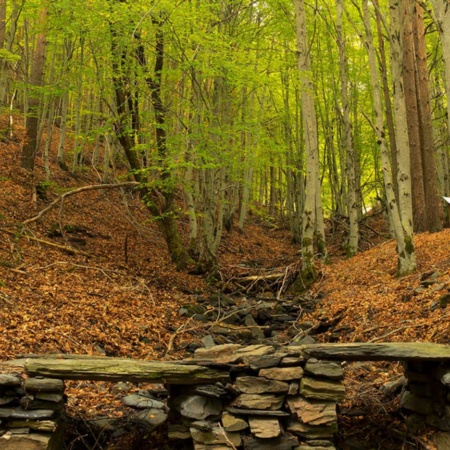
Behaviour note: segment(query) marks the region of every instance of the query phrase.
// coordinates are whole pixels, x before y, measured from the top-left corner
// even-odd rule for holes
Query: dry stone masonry
[[[253,449],[307,450],[334,449],[332,439],[337,430],[336,404],[344,398],[343,373],[339,363],[328,361],[320,361],[315,358],[305,359],[300,349],[288,353],[270,346],[257,345],[245,347],[235,344],[225,344],[206,349],[196,350],[195,363],[223,368],[230,372],[230,380],[227,384],[219,383],[193,387],[189,389],[171,386],[171,424],[169,428],[169,438],[176,440],[193,440],[195,450],[223,450],[232,448]]]
[[[24,378],[16,374],[0,374],[0,449],[5,450],[35,450],[41,449],[58,450],[63,448],[61,429],[59,427],[64,410],[64,382],[59,379],[52,379],[40,377],[30,378]]]
[[[64,409],[63,383],[64,379],[128,382],[163,383],[169,392],[168,406],[145,391],[125,396],[122,402],[138,411],[139,421],[147,423],[150,429],[167,422],[173,448],[203,450],[331,450],[335,448],[333,439],[337,429],[337,405],[345,395],[341,361],[401,361],[405,368],[405,377],[401,383],[395,385],[393,392],[400,387],[403,409],[409,413],[407,420],[410,429],[418,429],[429,424],[448,434],[450,430],[450,346],[430,343],[352,343],[348,344],[319,344],[295,346],[251,345],[227,344],[197,349],[193,359],[181,361],[137,361],[129,359],[67,355],[35,357],[3,363],[0,368],[0,449],[5,450],[54,450],[62,448],[59,423]],[[22,370],[19,375],[10,371],[20,366]],[[447,449],[449,445],[445,444],[438,449]]]

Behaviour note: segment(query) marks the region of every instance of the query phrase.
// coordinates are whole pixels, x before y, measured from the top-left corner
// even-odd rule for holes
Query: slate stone
[[[273,410],[274,411],[268,410],[244,409],[242,409],[230,406],[226,406],[226,410],[232,414],[236,415],[251,416],[257,416],[280,417],[288,417],[291,415],[285,411]]]
[[[442,416],[441,416],[437,414],[431,414],[426,416],[426,422],[430,425],[436,428],[441,431],[450,431],[450,417],[448,413]]]
[[[265,337],[263,332],[256,322],[250,314],[249,314],[245,316],[244,321],[245,325],[249,328],[253,336],[256,340],[263,340]]]
[[[168,438],[171,440],[179,439],[183,440],[187,439],[191,439],[191,435],[188,427],[184,425],[178,424],[170,424],[168,428]]]
[[[241,437],[240,433],[227,432],[218,426],[213,426],[211,430],[207,431],[202,431],[191,427],[190,430],[191,435],[194,441],[200,443],[209,445],[220,444],[226,444],[230,442],[236,447],[241,446]]]
[[[27,435],[13,435],[6,433],[0,438],[0,448],[3,450],[46,450],[49,448],[50,436],[51,435],[47,435],[35,433]]]
[[[223,444],[209,445],[201,444],[203,443],[194,442],[194,450],[230,450],[231,447],[227,445]]]
[[[289,408],[292,413],[297,415],[298,418],[302,423],[316,426],[321,425],[330,425],[337,422],[336,404],[333,402],[324,402],[304,399],[306,398],[298,396],[299,397],[288,398],[287,403]]]
[[[284,396],[267,394],[242,394],[234,400],[231,404],[232,406],[249,409],[266,410],[279,410],[282,405],[284,400]]]
[[[297,420],[293,420],[288,424],[287,430],[291,432],[307,439],[328,438],[332,438],[335,433],[337,433],[337,423],[333,423],[332,425],[328,426],[327,425],[317,426],[305,424]]]
[[[219,384],[215,384],[217,385],[200,385],[195,387],[194,390],[195,393],[206,397],[215,398],[225,398],[229,395],[228,394],[227,390],[221,385]]]
[[[17,400],[17,397],[15,396],[3,396],[5,397],[0,397],[0,406],[3,406],[8,405],[12,403]]]
[[[166,408],[166,406],[163,402],[136,394],[132,394],[122,398],[122,403],[127,406],[139,409],[147,409],[151,408],[156,409],[162,409],[162,410]]]
[[[22,379],[17,376],[9,374],[0,374],[0,385],[1,387],[8,386],[8,387],[15,386],[20,386],[21,384],[21,380]]]
[[[301,381],[300,390],[300,394],[305,397],[309,399],[311,398],[320,400],[340,402],[344,398],[345,394],[345,389],[342,383],[337,381],[327,380],[321,380],[313,379],[308,377],[304,377]]]
[[[208,360],[214,360],[219,363],[235,363],[243,360],[244,357],[258,357],[266,355],[273,354],[275,350],[272,346],[262,345],[256,345],[244,346],[237,344],[221,344],[208,349],[204,348],[200,348],[195,351],[195,359]]]
[[[331,441],[325,440],[308,440],[307,443],[307,445],[314,447],[324,447],[330,449],[334,449],[334,445]]]
[[[206,419],[212,417],[216,417],[220,415],[222,408],[222,402],[217,399],[208,398],[198,395],[182,395],[174,399],[174,407],[182,416],[193,419],[200,420]]]
[[[243,358],[244,363],[248,364],[252,370],[257,370],[267,368],[275,367],[279,365],[281,361],[281,357],[274,355],[264,355],[262,356],[249,356]]]
[[[433,413],[434,402],[430,399],[427,399],[416,396],[409,391],[405,391],[402,396],[401,401],[402,405],[405,409],[419,413],[425,415],[429,415]]]
[[[311,375],[318,377],[323,377],[335,380],[342,380],[344,377],[343,371],[341,365],[338,363],[326,361],[319,361],[314,358],[312,358],[307,361],[305,365],[304,370],[306,374]]]
[[[304,362],[304,358],[299,357],[295,357],[291,356],[292,357],[285,357],[281,360],[280,365],[282,367],[294,367],[299,366]]]
[[[302,379],[304,371],[301,367],[279,367],[281,368],[275,367],[277,368],[263,369],[259,370],[259,376],[271,379],[282,381],[288,381]]]
[[[192,427],[202,431],[207,431],[211,430],[212,426],[212,422],[211,422],[204,420],[199,420],[191,422],[190,427]]]
[[[47,432],[53,432],[57,429],[57,424],[55,421],[47,420],[14,420],[8,422],[8,427],[15,428],[19,428],[26,427],[35,430]]]
[[[61,402],[63,400],[63,396],[60,394],[52,393],[42,392],[40,393],[36,393],[34,397],[39,400],[40,400],[57,403]]]
[[[247,428],[249,426],[247,422],[243,419],[235,416],[225,411],[224,411],[222,415],[222,424],[225,430],[230,432],[234,432],[243,430]]]
[[[282,431],[280,425],[279,420],[275,418],[261,417],[249,417],[249,423],[251,431],[255,437],[260,438],[267,439],[279,437]]]
[[[441,381],[444,385],[449,386],[450,386],[450,372],[445,374],[441,377]]]
[[[236,379],[236,386],[239,391],[243,393],[253,394],[274,393],[285,393],[289,390],[289,385],[284,382],[274,380],[270,380],[260,377],[244,376]]]
[[[34,378],[29,378],[24,381],[24,388],[26,392],[64,392],[64,384],[63,380],[47,378],[40,378],[36,377]]]
[[[205,335],[201,340],[201,341],[203,345],[206,349],[209,349],[215,346],[215,342],[212,336],[210,335]]]
[[[21,409],[23,408],[0,408],[0,418],[23,419],[37,420],[44,419],[48,419],[52,418],[54,414],[54,410],[38,410],[28,411]]]
[[[148,409],[140,410],[136,417],[139,421],[143,421],[150,429],[153,429],[164,423],[167,419],[168,415],[160,409],[155,409],[152,408]]]
[[[244,450],[292,450],[298,446],[298,439],[294,436],[285,434],[277,438],[271,439],[263,439],[251,436],[244,437],[243,442],[243,446]]]

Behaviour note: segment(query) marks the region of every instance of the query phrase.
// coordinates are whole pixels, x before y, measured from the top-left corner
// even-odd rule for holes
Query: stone
[[[21,380],[22,379],[17,376],[9,374],[0,374],[0,386],[9,386],[7,387],[16,386],[20,386],[21,384]]]
[[[328,438],[332,438],[335,433],[337,433],[338,428],[336,422],[329,426],[325,425],[318,426],[301,423],[300,421],[296,420],[292,420],[288,425],[287,430],[302,437],[307,439]]]
[[[215,342],[212,336],[210,335],[205,335],[201,340],[201,341],[203,345],[206,349],[209,349],[215,346]]]
[[[0,406],[4,406],[9,404],[13,402],[17,399],[17,397],[9,396],[3,396],[5,397],[0,397]]]
[[[291,356],[293,357],[285,357],[281,360],[280,365],[280,366],[285,367],[293,367],[298,366],[304,362],[304,358],[299,357],[295,357]]]
[[[285,434],[277,438],[267,439],[263,439],[251,436],[244,437],[243,442],[243,446],[244,450],[291,450],[295,448],[298,444],[298,439],[294,436]]]
[[[239,391],[245,393],[251,394],[274,393],[285,393],[289,390],[289,385],[284,382],[274,380],[270,380],[260,377],[244,376],[236,379],[236,386]]]
[[[307,377],[305,377],[301,380],[300,391],[301,395],[307,398],[311,398],[321,400],[339,402],[344,398],[345,394],[345,388],[341,382],[329,380],[318,380]]]
[[[419,413],[427,416],[433,413],[434,405],[432,400],[416,396],[409,391],[405,391],[401,397],[401,401],[402,405],[405,409]]]
[[[305,356],[320,359],[342,361],[413,361],[417,360],[426,361],[435,361],[437,362],[450,360],[450,346],[445,344],[439,344],[427,342],[392,342],[388,343],[331,343],[308,345],[302,345],[299,350],[304,352]]]
[[[450,433],[446,432],[439,432],[430,436],[429,440],[432,445],[433,445],[435,450],[446,450],[450,449]]]
[[[406,386],[407,382],[406,378],[403,375],[401,376],[395,380],[388,382],[384,384],[380,387],[380,391],[383,392],[384,395],[388,396],[392,396],[397,394]]]
[[[236,447],[241,446],[241,437],[240,433],[236,432],[227,432],[222,428],[218,426],[214,426],[208,431],[202,431],[191,427],[190,430],[191,435],[194,441],[200,443],[209,445],[220,444],[225,444],[230,443]]]
[[[230,450],[231,447],[227,445],[222,444],[212,445],[206,445],[201,443],[195,442],[194,443],[194,450]]]
[[[441,377],[441,381],[444,385],[449,386],[450,386],[450,372],[449,372],[445,374]]]
[[[199,421],[194,421],[190,423],[190,427],[192,427],[202,431],[207,431],[211,430],[212,426],[212,422],[211,422],[204,420],[197,420]]]
[[[205,397],[198,395],[182,395],[174,399],[174,407],[182,416],[193,419],[200,420],[219,416],[222,410],[222,402],[219,400]]]
[[[200,385],[195,387],[194,390],[195,393],[206,397],[215,398],[226,398],[228,394],[227,390],[220,384],[215,384],[217,385]]]
[[[243,419],[235,416],[225,411],[222,415],[222,424],[225,430],[230,432],[234,432],[243,430],[247,428],[248,428],[249,424]]]
[[[441,416],[437,414],[431,414],[426,416],[426,422],[430,425],[436,428],[441,431],[450,431],[450,418],[448,414]]]
[[[298,419],[305,424],[318,426],[319,425],[327,425],[331,426],[332,424],[337,422],[336,404],[333,402],[323,402],[312,400],[308,400],[299,396],[298,397],[288,398],[287,403],[289,408],[292,413],[297,415]]]
[[[250,314],[249,314],[245,316],[244,321],[245,325],[249,328],[253,336],[256,340],[263,340],[265,337],[263,332],[256,322]]]
[[[168,415],[160,409],[149,408],[151,409],[146,409],[139,411],[136,417],[140,422],[144,422],[151,430],[162,424],[167,420]]]
[[[236,415],[253,416],[257,416],[280,417],[288,417],[291,415],[284,411],[274,410],[272,411],[268,410],[246,409],[241,409],[229,406],[225,409],[232,414]]]
[[[146,409],[150,408],[155,409],[160,409],[165,410],[166,406],[163,402],[143,396],[135,394],[133,394],[122,398],[122,403],[127,406],[139,409]]]
[[[168,437],[170,440],[175,439],[180,439],[182,440],[187,439],[191,439],[191,434],[188,427],[184,425],[178,424],[170,424],[168,428]]]
[[[26,392],[64,392],[64,383],[61,379],[41,378],[36,377],[34,378],[29,378],[24,381],[24,388]]]
[[[335,380],[342,380],[344,377],[343,371],[341,365],[338,363],[326,361],[319,361],[314,358],[310,358],[306,363],[304,370],[306,374],[315,376],[316,377],[323,377]]]
[[[44,419],[48,419],[52,418],[54,414],[54,410],[38,410],[28,411],[21,409],[23,408],[0,408],[0,418],[22,419],[37,420]]]
[[[279,368],[261,369],[258,376],[281,381],[288,381],[302,379],[304,370],[300,367],[281,367]]]
[[[46,450],[49,448],[50,436],[41,434],[13,435],[7,432],[1,436],[0,441],[0,448],[3,450]]]
[[[238,344],[224,344],[222,345],[217,345],[208,349],[204,348],[200,348],[195,351],[195,359],[210,360],[214,360],[219,363],[236,363],[243,360],[244,357],[271,355],[275,351],[272,346],[260,345],[243,346]]]
[[[122,392],[126,392],[132,389],[133,386],[131,384],[124,382],[118,382],[120,383],[116,383],[114,387],[111,389],[113,393],[117,394]]]
[[[62,402],[63,398],[64,397],[60,394],[43,392],[39,392],[41,393],[36,393],[34,397],[38,400],[41,400],[49,402],[57,403]]]
[[[211,327],[210,331],[216,335],[237,337],[244,340],[250,340],[253,336],[252,331],[247,328],[243,327],[233,326],[231,324],[228,326],[216,324]]]
[[[260,438],[266,439],[279,437],[281,433],[281,428],[278,419],[274,418],[262,417],[249,417],[249,423],[251,431],[255,437]]]
[[[55,421],[47,420],[13,420],[8,422],[8,427],[14,428],[18,428],[27,427],[34,430],[42,431],[51,433],[55,431],[57,427],[57,423]]]
[[[279,410],[282,405],[284,400],[284,396],[267,394],[242,394],[234,400],[230,405],[241,408],[263,410]]]
[[[313,445],[315,446],[309,445],[301,445],[295,448],[297,449],[294,450],[335,450],[335,447],[333,446],[321,446]]]
[[[330,449],[334,449],[334,445],[331,441],[325,440],[308,440],[307,443],[310,447],[324,447]]]
[[[260,369],[274,367],[278,366],[281,360],[280,356],[272,355],[265,355],[261,356],[250,356],[242,358],[245,363],[251,366],[249,367],[254,370],[258,370]]]

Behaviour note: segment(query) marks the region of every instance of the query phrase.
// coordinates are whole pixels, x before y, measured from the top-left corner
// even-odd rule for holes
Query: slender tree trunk
[[[337,0],[336,4],[337,10],[337,22],[336,26],[339,51],[339,68],[341,91],[342,112],[343,126],[343,138],[341,143],[344,147],[346,152],[346,168],[348,188],[348,199],[347,208],[349,219],[349,237],[347,249],[347,256],[354,256],[358,251],[358,237],[359,232],[358,225],[358,205],[356,179],[356,169],[355,171],[356,162],[355,149],[353,143],[352,126],[350,120],[350,102],[348,90],[347,63],[345,52],[345,42],[343,32],[343,8],[344,10],[343,0]]]
[[[396,196],[392,173],[390,158],[390,152],[386,138],[385,128],[383,119],[382,90],[380,83],[376,54],[373,42],[373,36],[371,27],[368,0],[362,0],[364,25],[365,29],[365,45],[367,49],[372,88],[375,120],[375,131],[378,144],[379,144],[387,206],[387,212],[397,241],[398,249],[403,249],[405,239],[405,235],[400,216],[399,208]],[[399,253],[399,268],[404,266]]]
[[[434,150],[434,138],[430,96],[429,87],[429,81],[427,61],[427,54],[425,38],[424,11],[418,0],[415,0],[415,14],[413,17],[413,23],[415,47],[416,73],[417,95],[419,119],[419,128],[421,143],[421,148],[424,190],[426,200],[425,204],[427,221],[427,231],[434,232],[441,230],[442,226],[441,221],[441,203],[438,192],[437,183],[437,174]]]
[[[412,18],[411,15],[410,0],[405,0],[405,11],[403,11],[403,83],[405,91],[405,96],[410,154],[411,174],[412,202],[413,208],[414,230],[418,232],[426,231],[427,226],[425,190],[424,185],[422,159],[419,116],[416,77],[416,68],[415,53]]]
[[[303,213],[302,244],[302,265],[301,276],[303,283],[307,284],[316,278],[317,274],[314,258],[314,237],[319,238],[321,248],[325,241],[320,228],[320,218],[316,216],[322,212],[319,206],[320,200],[319,159],[317,121],[314,102],[314,95],[311,70],[310,51],[308,43],[306,14],[304,0],[294,0],[296,19],[297,50],[299,75],[302,89],[301,105],[305,137],[306,159],[306,175],[305,198]]]
[[[403,230],[403,236],[397,240],[399,258],[398,275],[402,276],[412,272],[416,269],[416,261],[413,238],[413,220],[411,194],[411,175],[407,117],[405,102],[405,95],[403,83],[403,32],[402,27],[404,6],[405,8],[404,0],[389,0],[391,21],[390,26],[391,62],[392,78],[393,82],[396,137],[398,168],[397,178],[399,193],[399,206],[400,218]]]
[[[27,136],[26,141],[22,149],[21,160],[21,167],[33,172],[35,161],[35,156],[38,150],[39,144],[37,139],[39,127],[39,114],[38,110],[40,105],[40,100],[37,92],[32,92],[29,101],[29,117],[27,123]],[[37,88],[42,86],[44,77],[45,57],[45,51],[47,42],[45,29],[47,21],[48,11],[48,7],[47,0],[44,0],[42,6],[39,22],[40,27],[42,27],[42,31],[38,34],[37,39],[36,48],[34,53],[30,79],[31,86]]]

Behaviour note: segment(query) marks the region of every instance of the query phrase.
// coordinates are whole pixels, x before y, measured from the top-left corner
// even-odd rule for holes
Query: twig
[[[218,423],[219,429],[220,429],[227,442],[231,447],[233,450],[237,450],[237,449],[233,443],[231,442],[226,433],[226,432],[220,423],[219,421]]]

